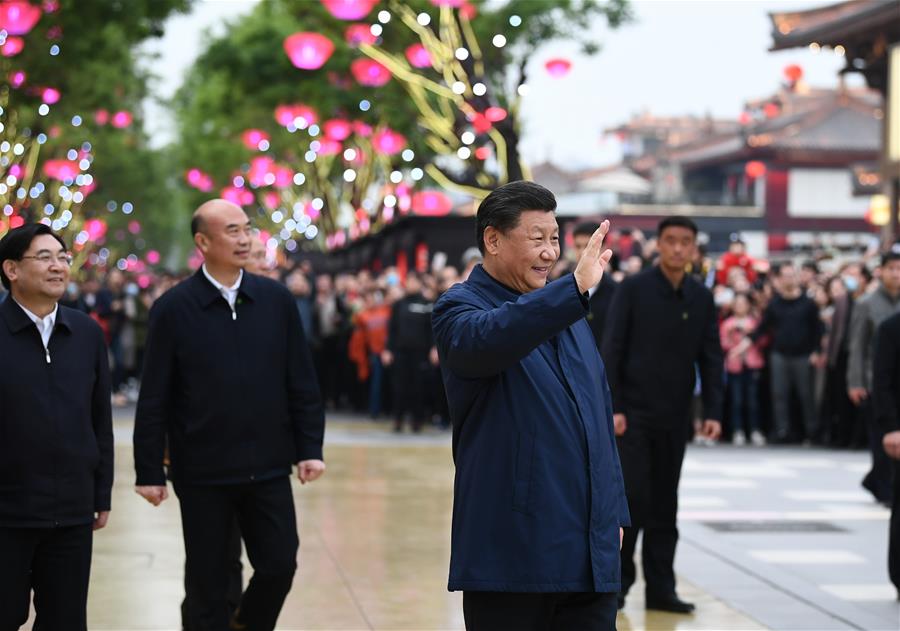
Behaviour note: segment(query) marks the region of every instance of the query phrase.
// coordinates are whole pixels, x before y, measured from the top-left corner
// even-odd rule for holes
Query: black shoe
[[[624,608],[625,604],[625,594],[621,592],[620,591],[617,595],[617,608],[618,610],[622,610]]]
[[[673,613],[690,614],[695,610],[695,605],[681,600],[674,594],[661,598],[647,597],[645,605],[646,609],[653,610],[665,611]]]

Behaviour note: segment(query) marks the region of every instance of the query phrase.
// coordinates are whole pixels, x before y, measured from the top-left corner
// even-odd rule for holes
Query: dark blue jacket
[[[13,299],[7,298],[0,305],[0,464],[0,527],[46,527],[79,525],[92,522],[95,512],[110,510],[114,455],[107,348],[100,327],[87,315],[60,305],[47,352],[35,325]]]
[[[433,325],[453,426],[453,451],[456,467],[449,590],[532,592],[618,591],[620,587],[619,527],[630,523],[613,429],[611,401],[602,362],[587,322],[588,303],[569,274],[537,291],[521,295],[496,282],[478,265],[466,282],[452,287],[435,305]]]

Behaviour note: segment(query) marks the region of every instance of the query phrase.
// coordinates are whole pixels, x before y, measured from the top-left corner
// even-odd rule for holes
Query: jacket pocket
[[[530,498],[531,494],[534,452],[535,448],[535,438],[533,434],[525,433],[519,433],[518,438],[516,457],[516,467],[513,494],[513,510],[528,514],[532,514]]]

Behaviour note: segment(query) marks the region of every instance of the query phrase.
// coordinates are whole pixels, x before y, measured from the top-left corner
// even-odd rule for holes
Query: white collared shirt
[[[240,271],[236,281],[232,286],[228,287],[225,286],[212,277],[209,273],[204,263],[202,269],[204,275],[216,289],[218,289],[228,303],[234,313],[238,293],[243,275],[243,270]]]
[[[52,335],[55,325],[58,309],[58,305],[54,305],[54,310],[44,318],[41,318],[16,301],[18,305],[34,323],[40,333],[45,350],[48,350],[49,341]]]

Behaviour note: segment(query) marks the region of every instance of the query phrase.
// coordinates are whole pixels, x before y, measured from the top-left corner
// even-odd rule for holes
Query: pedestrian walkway
[[[886,512],[857,491],[864,454],[772,449],[738,450],[724,447],[715,449],[690,449],[683,477],[681,524],[682,539],[677,560],[680,595],[698,604],[695,616],[681,616],[643,611],[642,584],[636,585],[617,623],[620,630],[730,629],[897,629],[898,606],[889,593],[885,567]],[[446,592],[453,474],[449,434],[430,429],[418,435],[389,433],[390,424],[337,418],[331,418],[326,437],[327,476],[315,484],[295,487],[301,536],[300,567],[280,620],[278,629],[363,630],[412,630],[463,629],[461,594]],[[133,494],[130,410],[116,413],[117,475],[110,526],[96,536],[88,622],[91,630],[178,630],[179,605],[183,596],[183,551],[177,500],[173,497],[156,509]]]

